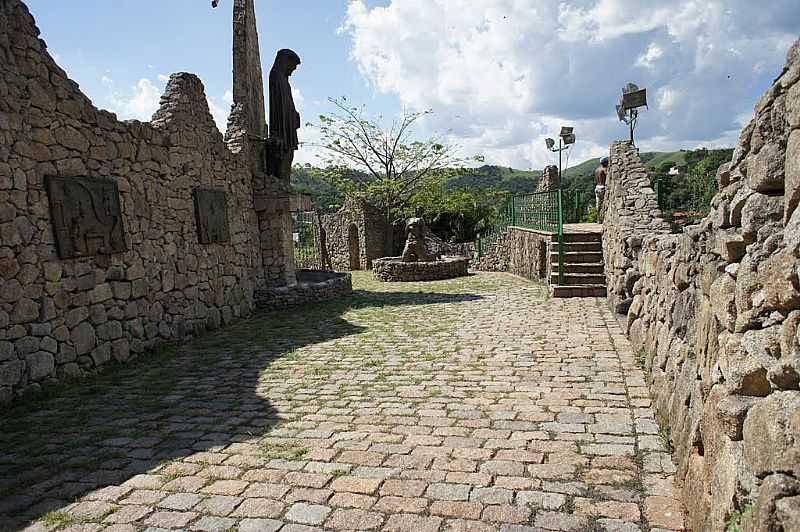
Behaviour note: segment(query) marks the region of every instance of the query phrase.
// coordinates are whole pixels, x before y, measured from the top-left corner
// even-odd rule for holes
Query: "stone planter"
[[[449,257],[445,256],[439,260],[427,262],[402,262],[399,257],[387,257],[376,259],[373,263],[373,273],[376,279],[386,282],[408,282],[440,280],[464,276],[468,274],[469,259],[467,257],[455,256]]]

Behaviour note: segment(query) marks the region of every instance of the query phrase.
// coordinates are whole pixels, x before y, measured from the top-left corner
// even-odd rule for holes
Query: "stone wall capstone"
[[[253,290],[280,284],[294,274],[293,258],[284,241],[272,238],[264,225],[285,230],[282,209],[262,198],[283,194],[284,184],[253,171],[244,103],[237,101],[231,115],[226,143],[211,117],[201,81],[190,73],[173,74],[151,123],[117,121],[115,114],[97,109],[50,56],[29,11],[20,0],[0,1],[0,402],[57,381],[77,377],[115,361],[123,362],[157,344],[223,325],[253,310]],[[46,181],[50,177],[110,180],[117,186],[126,245],[86,256],[62,259],[58,253]],[[198,186],[224,192],[228,231],[219,242],[200,245],[193,192]],[[114,198],[98,200],[78,195],[76,215],[103,218],[101,210],[115,204]],[[237,0],[235,9],[252,9],[253,0]],[[256,209],[256,192],[261,192],[262,209]],[[101,233],[83,236],[88,240],[103,237]],[[252,43],[252,36],[242,39],[242,47]],[[76,238],[60,232],[58,238]],[[244,52],[235,46],[234,55]]]
[[[733,512],[752,507],[752,516],[743,523],[743,531],[792,531],[800,520],[800,281],[798,275],[800,251],[800,104],[800,40],[791,47],[783,72],[755,106],[755,118],[744,128],[730,163],[723,164],[716,175],[720,191],[713,199],[709,216],[678,234],[667,234],[653,203],[637,154],[626,142],[612,145],[604,241],[609,281],[609,302],[614,308],[627,311],[627,329],[634,347],[646,353],[645,366],[651,378],[651,392],[659,421],[669,429],[691,530],[723,530]],[[637,181],[647,194],[629,194]]]

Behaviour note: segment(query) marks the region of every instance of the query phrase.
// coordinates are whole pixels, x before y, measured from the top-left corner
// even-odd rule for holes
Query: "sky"
[[[648,108],[641,113],[635,138],[642,151],[734,146],[740,129],[752,118],[754,103],[780,73],[789,45],[800,36],[800,13],[795,0],[770,0],[766,3],[743,0],[255,0],[264,74],[268,75],[276,50],[289,47],[299,53],[303,62],[291,79],[303,125],[297,161],[316,163],[319,115],[334,111],[327,98],[344,96],[389,121],[403,110],[432,110],[416,132],[422,139],[441,133],[466,156],[482,155],[487,163],[524,169],[539,169],[557,158],[545,149],[544,138],[555,136],[562,125],[574,126],[577,140],[569,155],[571,165],[607,152],[610,141],[628,136],[626,126],[618,121],[614,107],[626,82],[648,88]],[[26,0],[52,55],[96,106],[116,112],[120,119],[150,120],[171,72],[193,72],[203,80],[212,115],[223,131],[232,99],[232,0],[224,0],[213,10],[209,0]]]

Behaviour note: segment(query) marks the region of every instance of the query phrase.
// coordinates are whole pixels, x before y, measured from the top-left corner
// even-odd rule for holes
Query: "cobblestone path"
[[[674,469],[655,424],[646,385],[627,340],[600,299],[546,299],[544,287],[504,274],[484,274],[442,283],[378,284],[362,273],[355,275],[356,294],[348,300],[256,316],[229,329],[159,353],[92,380],[0,414],[0,529],[93,531],[180,530],[298,532],[316,530],[450,531],[637,530],[681,529],[680,505],[674,500],[670,476]]]

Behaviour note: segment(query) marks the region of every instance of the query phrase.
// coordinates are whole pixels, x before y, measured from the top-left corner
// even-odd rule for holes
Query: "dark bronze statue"
[[[300,117],[295,108],[289,78],[301,62],[300,58],[293,50],[283,49],[278,51],[269,76],[269,141],[270,147],[268,171],[271,175],[288,180],[290,176],[294,153],[298,146],[297,130],[300,126]]]

